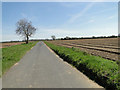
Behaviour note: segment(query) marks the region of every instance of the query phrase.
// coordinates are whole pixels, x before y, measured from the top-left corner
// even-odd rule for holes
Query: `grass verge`
[[[3,74],[12,66],[17,62],[25,55],[27,51],[31,49],[34,45],[36,45],[37,42],[31,42],[27,44],[25,44],[17,45],[5,48],[2,49],[2,74]]]
[[[62,46],[58,46],[47,42],[45,40],[45,42],[47,45],[48,46],[57,54],[66,61],[74,66],[89,77],[89,78],[93,80],[102,86],[109,90],[115,90],[115,89],[119,90],[120,88],[120,82],[118,82],[118,65],[115,61],[111,61],[97,56],[93,56],[91,55],[74,48],[67,48]]]

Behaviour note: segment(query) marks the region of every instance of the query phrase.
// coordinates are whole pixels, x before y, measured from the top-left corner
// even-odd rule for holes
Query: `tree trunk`
[[[29,37],[27,36],[26,44],[28,44]]]

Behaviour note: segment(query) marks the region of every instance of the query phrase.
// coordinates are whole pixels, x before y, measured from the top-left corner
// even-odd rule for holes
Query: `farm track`
[[[74,48],[79,48],[80,50],[88,53],[93,55],[100,56],[106,59],[113,60],[113,61],[118,60],[118,55],[120,55],[120,47],[118,47],[118,42],[117,38],[113,39],[99,39],[85,40],[60,40],[62,41],[58,40],[54,41],[49,41],[49,42],[60,46],[64,46],[69,48],[76,47]]]

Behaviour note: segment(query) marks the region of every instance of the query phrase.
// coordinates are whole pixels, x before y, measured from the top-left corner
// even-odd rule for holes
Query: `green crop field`
[[[120,89],[120,84],[118,80],[118,66],[117,62],[109,60],[103,58],[98,56],[94,56],[81,51],[79,49],[73,48],[67,48],[62,46],[58,46],[47,42],[45,41],[46,44],[57,54],[66,61],[74,66],[89,77],[90,78],[95,81],[102,86],[109,90],[110,88],[110,90],[115,89]]]
[[[12,66],[17,62],[25,55],[27,51],[31,49],[37,42],[30,42],[29,44],[25,44],[17,45],[5,48],[2,48],[2,74],[3,74]]]

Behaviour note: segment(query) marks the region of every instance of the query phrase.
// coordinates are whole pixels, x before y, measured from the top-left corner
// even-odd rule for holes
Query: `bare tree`
[[[16,34],[23,36],[25,39],[27,45],[28,43],[29,37],[30,37],[35,33],[36,29],[36,28],[32,26],[32,22],[27,20],[28,19],[21,19],[17,22],[16,26],[17,24]]]
[[[52,35],[51,37],[54,41],[56,39],[55,35]]]

